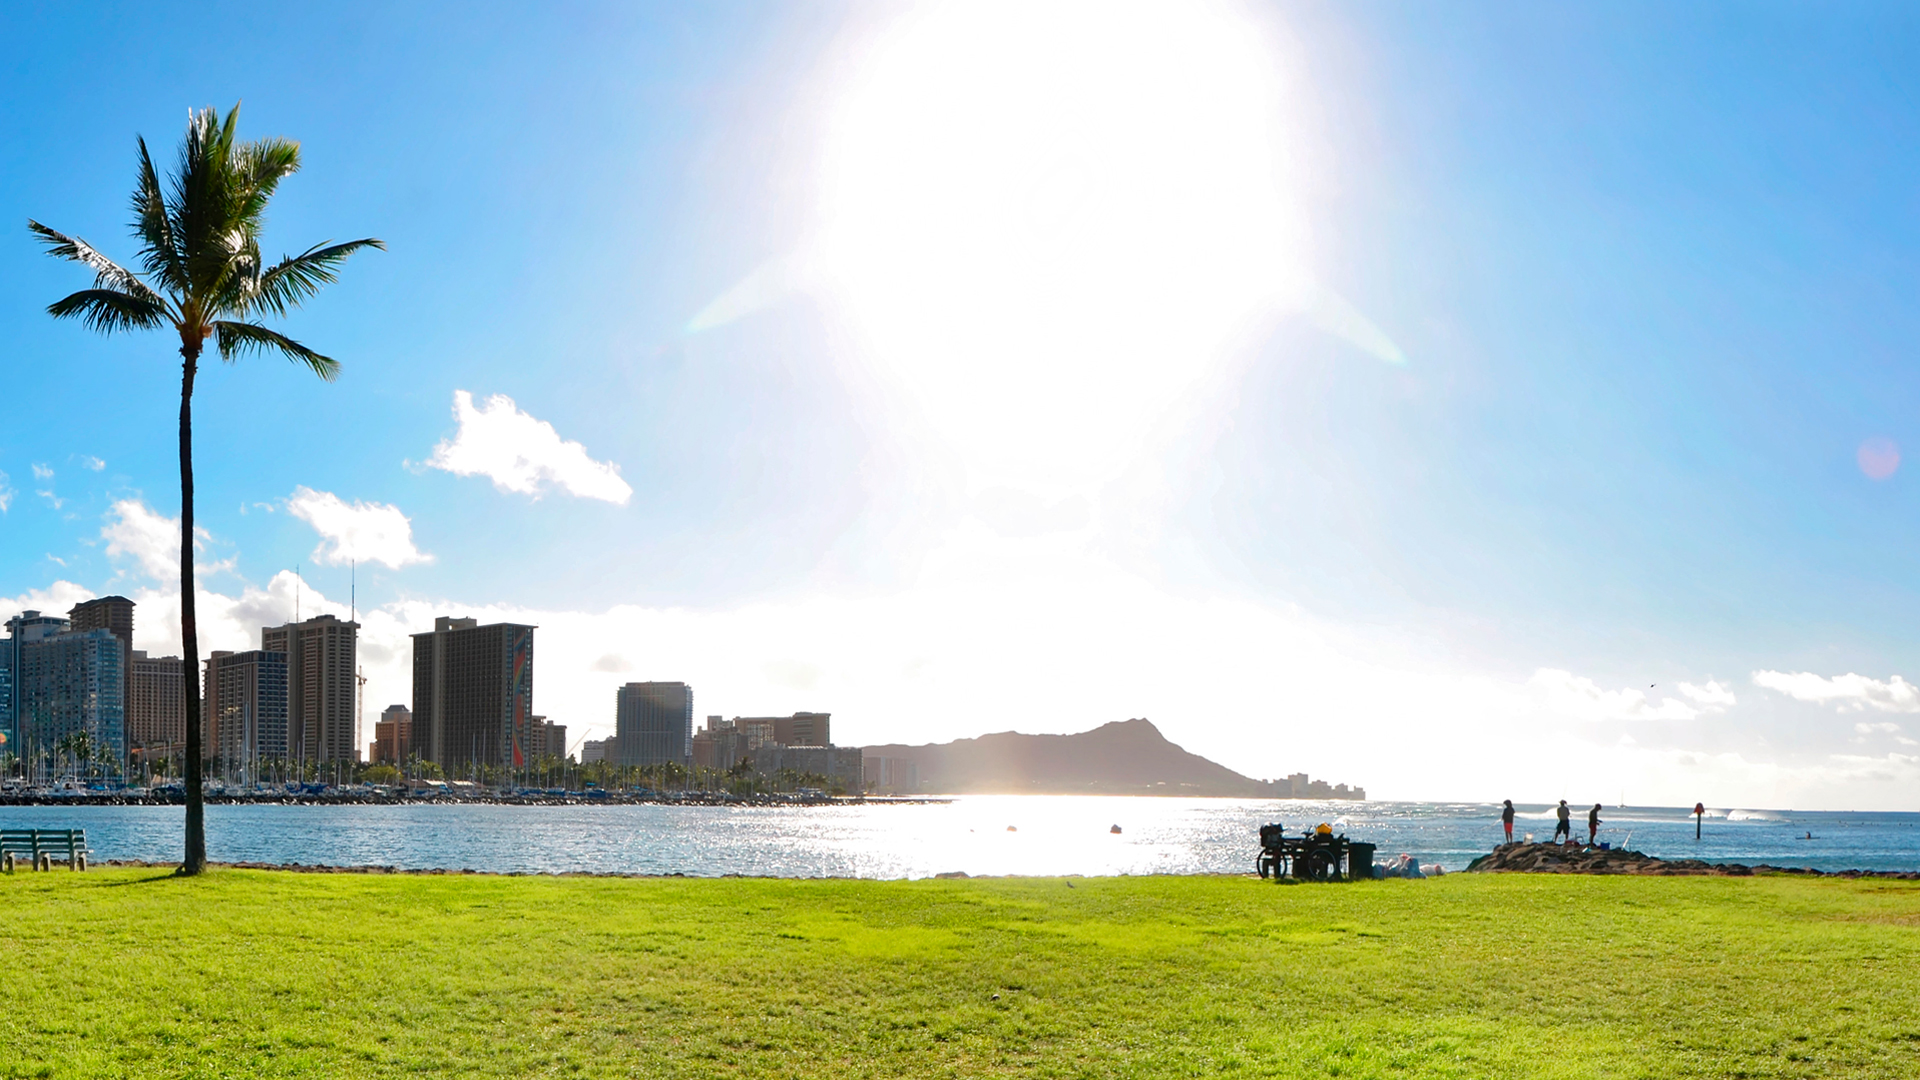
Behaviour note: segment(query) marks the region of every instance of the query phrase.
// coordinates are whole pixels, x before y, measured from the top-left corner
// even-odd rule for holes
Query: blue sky
[[[35,250],[29,216],[131,257],[124,224],[136,133],[169,157],[189,107],[243,100],[242,133],[301,139],[305,165],[274,204],[267,247],[382,237],[286,329],[346,365],[335,386],[266,360],[206,372],[195,405],[212,647],[233,647],[290,604],[298,564],[303,606],[345,603],[350,572],[326,554],[356,553],[372,706],[406,698],[405,633],[449,613],[539,621],[537,706],[581,735],[611,726],[613,687],[627,678],[688,678],[701,714],[833,710],[839,742],[926,741],[1007,729],[1061,731],[1147,714],[1178,742],[1256,776],[1306,770],[1393,797],[1557,798],[1914,809],[1916,517],[1909,466],[1875,478],[1915,434],[1917,19],[1906,7],[1293,4],[1135,9],[1120,5],[632,5],[338,6],[285,12],[238,4],[191,21],[227,32],[216,49],[171,8],[7,10],[0,200],[20,229],[0,250],[0,318],[10,331],[0,402],[0,599],[51,608],[109,589],[140,598],[145,643],[168,648],[164,521],[177,514],[175,361],[161,337],[101,339],[42,311],[85,279]],[[492,420],[456,421],[458,391]]]

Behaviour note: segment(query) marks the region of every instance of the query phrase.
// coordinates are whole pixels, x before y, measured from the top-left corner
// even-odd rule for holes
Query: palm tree
[[[221,119],[213,108],[191,112],[175,173],[164,190],[143,138],[139,140],[138,178],[132,202],[142,273],[123,268],[86,242],[30,220],[29,227],[47,245],[50,256],[80,262],[95,273],[95,285],[56,302],[47,309],[55,318],[78,318],[100,333],[171,328],[179,336],[182,374],[179,426],[181,497],[181,606],[186,725],[185,770],[186,810],[184,874],[199,874],[206,860],[201,781],[200,687],[192,545],[194,524],[191,403],[199,358],[209,338],[227,363],[254,352],[279,353],[329,382],[337,377],[339,363],[261,324],[260,315],[282,316],[336,278],[336,268],[357,249],[384,246],[377,238],[319,245],[267,267],[263,263],[258,242],[267,205],[281,180],[299,169],[299,144],[280,138],[243,142],[235,140],[238,105]]]
[[[76,780],[81,779],[81,769],[86,769],[86,778],[91,778],[95,754],[95,742],[90,733],[83,729],[74,731],[68,738],[68,753],[74,767]]]

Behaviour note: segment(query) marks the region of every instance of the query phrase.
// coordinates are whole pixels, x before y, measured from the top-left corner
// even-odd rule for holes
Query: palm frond
[[[176,292],[184,290],[186,283],[183,262],[165,195],[144,139],[137,138],[139,153],[139,174],[132,202],[135,217],[134,228],[142,243],[142,261],[145,271],[163,288]]]
[[[158,302],[159,298],[138,275],[120,266],[83,240],[63,234],[30,218],[29,227],[48,247],[48,253],[54,257],[79,262],[94,270],[96,275],[96,288],[116,291]]]
[[[159,328],[171,322],[169,311],[158,298],[151,295],[141,296],[106,288],[97,288],[74,293],[49,306],[47,310],[55,318],[79,317],[90,328],[103,333],[111,333],[121,330]]]
[[[250,232],[257,232],[264,221],[265,209],[281,180],[300,169],[299,143],[281,138],[268,138],[244,143],[236,147],[233,161],[235,175],[238,180],[234,210],[236,221]]]
[[[324,381],[335,381],[340,368],[337,361],[320,354],[277,332],[256,323],[228,321],[215,321],[212,325],[217,346],[223,360],[231,362],[243,355],[258,351],[277,351],[296,363],[303,364]]]
[[[244,316],[250,313],[261,274],[262,261],[256,237],[252,233],[243,234],[238,250],[231,254],[225,275],[213,286],[214,290],[207,299],[206,308],[209,313]]]
[[[287,257],[260,275],[255,288],[254,304],[282,316],[318,291],[320,287],[337,281],[337,267],[354,252],[369,247],[384,250],[385,244],[377,238],[365,238],[340,244],[318,245],[297,256]]]
[[[173,216],[190,293],[205,299],[208,313],[247,314],[263,267],[257,248],[257,237],[263,226],[266,208],[281,179],[299,169],[299,147],[294,141],[274,138],[239,143],[236,139],[238,105],[222,119],[212,108],[193,111],[174,184]]]
[[[185,271],[191,293],[207,298],[216,294],[231,272],[234,251],[243,237],[237,237],[233,211],[233,180],[229,167],[232,125],[236,117],[230,113],[224,128],[212,107],[191,112],[187,132],[181,146],[179,164],[174,180],[174,229],[185,257]]]

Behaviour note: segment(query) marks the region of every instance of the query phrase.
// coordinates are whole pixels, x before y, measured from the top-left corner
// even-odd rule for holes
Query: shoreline
[[[1718,863],[1697,859],[1668,860],[1625,849],[1606,849],[1585,845],[1517,842],[1497,846],[1492,852],[1474,859],[1462,873],[1513,873],[1652,876],[1710,876],[1737,877],[1775,875],[1903,880],[1920,880],[1920,871],[1871,870],[1851,869],[1832,871],[1761,864]]]
[[[1009,880],[1054,880],[1161,877],[1184,878],[1242,878],[1252,881],[1262,880],[1253,872],[1215,872],[1090,875],[969,874],[963,871],[940,872],[919,878],[868,878],[830,875],[796,876],[765,874],[565,870],[533,870],[511,871],[381,865],[349,865],[208,861],[209,869],[239,869],[314,874],[634,879],[820,881]],[[1593,869],[1589,868],[1527,869],[1490,868],[1480,865],[1488,856],[1476,861],[1473,868],[1437,876],[1441,878],[1467,873],[1550,873],[1589,876],[1732,877],[1784,877],[1920,881],[1920,871],[1863,870],[1853,869],[1833,871],[1763,864],[1709,863],[1699,860],[1664,860],[1629,852],[1650,867],[1646,869]],[[90,863],[90,868],[178,870],[179,862],[130,859],[110,859]],[[1352,887],[1363,882],[1328,882],[1326,888]]]
[[[455,805],[558,806],[648,805],[797,807],[801,806],[912,805],[945,805],[954,800],[946,796],[815,796],[778,794],[746,796],[707,792],[611,794],[604,796],[525,794],[443,794],[426,797],[356,793],[337,795],[276,793],[204,795],[204,805],[374,806]],[[185,794],[168,793],[143,795],[101,794],[47,795],[14,794],[0,795],[0,807],[72,807],[185,806]]]

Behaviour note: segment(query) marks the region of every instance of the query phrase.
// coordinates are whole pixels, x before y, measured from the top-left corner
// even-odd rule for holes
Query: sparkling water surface
[[[401,805],[397,806],[208,806],[208,856],[216,861],[466,869],[491,872],[587,872],[804,877],[919,878],[950,871],[978,875],[1082,875],[1238,873],[1252,869],[1260,824],[1278,821],[1294,831],[1325,821],[1356,840],[1376,843],[1381,859],[1403,853],[1456,871],[1501,839],[1496,804],[1289,801],[1058,796],[966,796],[945,804],[878,804],[814,807]],[[1598,839],[1661,857],[1826,869],[1920,870],[1920,813],[1711,810],[1697,842],[1691,812],[1677,808],[1608,808]],[[55,807],[0,808],[0,828],[85,828],[96,859],[178,860],[182,841],[181,807]],[[1515,836],[1551,837],[1554,815],[1544,806],[1520,807]],[[1576,832],[1585,839],[1584,809],[1575,812]]]

